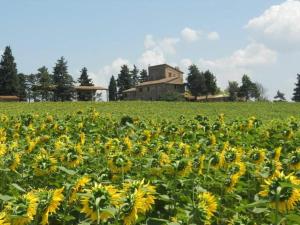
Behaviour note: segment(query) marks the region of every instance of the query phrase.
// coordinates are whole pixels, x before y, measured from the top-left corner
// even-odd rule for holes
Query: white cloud
[[[208,69],[212,71],[218,75],[218,80],[222,87],[226,87],[228,80],[239,80],[242,75],[246,73],[247,74],[251,74],[252,69],[255,69],[261,66],[272,64],[277,61],[277,53],[272,50],[267,48],[265,45],[257,43],[251,43],[244,48],[237,50],[227,57],[222,58],[213,60],[209,60],[201,59],[197,62],[201,70],[205,70]]]
[[[173,55],[176,54],[176,50],[175,46],[179,41],[179,39],[177,38],[166,38],[162,39],[159,43],[159,46],[162,50],[164,53]]]
[[[146,35],[144,42],[144,46],[147,50],[148,49],[152,48],[156,46],[156,43],[153,37],[154,36],[147,34],[149,35]]]
[[[250,30],[253,31],[256,36],[266,41],[270,44],[278,47],[279,48],[291,48],[295,48],[295,44],[300,45],[300,1],[292,0],[287,0],[281,4],[272,6],[268,9],[261,15],[250,20],[245,27]]]
[[[219,34],[216,32],[209,32],[207,35],[207,39],[213,41],[221,39],[220,38]]]
[[[120,70],[122,65],[127,64],[125,65],[131,66],[131,64],[128,60],[120,57],[116,59],[109,65],[107,65],[101,68],[99,71],[95,72],[89,72],[90,75],[95,84],[103,86],[108,85],[110,78],[113,75],[116,77]]]
[[[183,70],[187,71],[189,66],[193,64],[192,60],[187,58],[183,58],[185,59],[180,60],[180,64]]]
[[[138,60],[138,62],[143,68],[147,68],[149,65],[153,65],[165,63],[166,60],[165,59],[164,53],[158,48],[153,48],[155,49],[147,50],[146,50]]]
[[[188,42],[193,42],[199,40],[201,32],[199,31],[194,30],[188,27],[184,28],[181,32],[181,35],[184,40]]]

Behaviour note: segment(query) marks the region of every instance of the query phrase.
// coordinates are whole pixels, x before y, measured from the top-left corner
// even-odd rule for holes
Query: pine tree
[[[132,81],[132,86],[136,86],[139,82],[139,71],[136,66],[135,64],[133,68],[130,72],[130,74]]]
[[[110,80],[109,87],[109,101],[116,101],[117,99],[117,86],[116,81],[113,75]]]
[[[27,88],[26,75],[22,73],[20,73],[19,75],[18,73],[19,84],[19,88],[18,92],[20,99],[20,101],[27,101]]]
[[[87,68],[85,67],[81,70],[81,74],[79,78],[78,77],[78,82],[80,86],[94,86],[92,79],[90,79],[87,72]],[[95,94],[95,91],[78,91],[78,100],[81,101],[92,101]]]
[[[139,81],[140,83],[148,81],[149,77],[148,76],[147,70],[143,69],[144,70],[141,70],[139,78]]]
[[[132,78],[129,69],[127,65],[123,65],[119,74],[118,75],[117,83],[118,89],[118,99],[123,100],[123,91],[131,88],[132,87]]]
[[[296,102],[300,102],[300,74],[297,74],[297,83],[295,84],[296,86],[294,90],[293,96],[292,100]]]
[[[227,90],[229,93],[229,100],[232,101],[236,101],[238,96],[239,88],[239,86],[237,82],[235,81],[229,81]]]
[[[205,88],[203,93],[206,95],[206,101],[207,99],[209,94],[214,95],[216,94],[218,88],[216,82],[216,77],[209,71],[205,71],[203,74],[205,80],[205,84],[206,88]]]
[[[53,82],[55,87],[54,90],[54,101],[71,101],[73,97],[74,90],[73,85],[74,82],[72,76],[68,75],[67,61],[65,61],[64,57],[61,57],[57,62],[54,68],[53,77]]]
[[[198,68],[195,64],[194,64],[189,67],[189,71],[187,79],[187,86],[193,96],[194,96],[195,100],[197,99],[197,96],[199,96],[204,93],[205,93],[206,89],[205,80],[203,73],[200,72]]]
[[[53,86],[52,77],[49,73],[47,67],[44,66],[38,69],[37,78],[37,83],[36,90],[39,92],[41,100],[44,101],[49,101],[51,98],[51,90]]]
[[[14,58],[12,54],[11,47],[7,46],[2,56],[2,58],[0,64],[0,95],[14,95],[18,96],[19,85],[19,81],[18,76],[16,63],[14,62]]]

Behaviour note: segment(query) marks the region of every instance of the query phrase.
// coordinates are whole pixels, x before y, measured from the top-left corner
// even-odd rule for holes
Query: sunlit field
[[[12,225],[41,224],[67,224],[76,225],[103,224],[107,225],[160,224],[172,225],[205,224],[231,225],[236,224],[258,225],[279,224],[300,224],[300,105],[288,103],[217,103],[118,102],[110,103],[0,103],[0,224]]]

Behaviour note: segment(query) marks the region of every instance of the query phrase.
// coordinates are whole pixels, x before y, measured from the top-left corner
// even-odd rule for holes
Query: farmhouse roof
[[[132,88],[122,91],[126,93],[127,92],[135,92],[136,90],[136,88]]]
[[[153,68],[158,67],[162,67],[160,66],[168,67],[175,70],[179,71],[180,73],[184,73],[177,67],[173,67],[167,64],[158,64],[160,65],[149,66],[149,68],[151,68],[155,67]]]
[[[17,96],[0,96],[0,100],[18,100],[21,99]]]
[[[74,86],[75,90],[94,90],[92,91],[101,90],[108,90],[107,88],[100,86],[75,86],[75,88]]]
[[[152,85],[157,84],[166,84],[164,83],[173,84],[183,84],[182,80],[180,79],[182,78],[176,77],[171,77],[169,78],[165,78],[157,80],[148,81],[138,84],[137,87],[142,86]]]

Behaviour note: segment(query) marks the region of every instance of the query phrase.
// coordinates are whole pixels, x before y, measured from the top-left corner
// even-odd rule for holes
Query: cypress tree
[[[132,78],[129,69],[127,65],[123,65],[119,74],[118,75],[117,83],[118,89],[118,99],[123,100],[123,91],[131,88],[132,86]]]
[[[132,86],[136,86],[139,82],[139,71],[135,65],[134,65],[133,69],[129,72],[132,74],[130,74],[132,81]]]
[[[74,83],[72,76],[68,75],[67,61],[65,61],[64,57],[61,57],[57,62],[54,68],[53,77],[53,82],[55,87],[54,90],[54,101],[71,101],[73,97],[74,89],[73,83]]]
[[[140,83],[148,81],[148,75],[147,70],[143,69],[144,70],[141,70],[139,78],[139,81]]]
[[[116,81],[113,75],[110,80],[109,87],[109,101],[116,101],[117,99],[117,86]]]
[[[205,80],[205,84],[206,88],[205,87],[204,93],[206,96],[206,101],[207,99],[209,94],[214,95],[216,94],[218,88],[216,82],[216,77],[209,71],[205,71],[203,74]]]
[[[296,86],[294,90],[293,96],[292,100],[296,102],[300,102],[300,74],[297,74],[297,83],[295,84]]]
[[[19,86],[19,81],[17,71],[17,67],[12,54],[11,47],[7,46],[2,56],[2,58],[0,64],[0,95],[14,95],[18,96]]]
[[[51,97],[51,89],[53,84],[52,83],[52,77],[49,73],[47,67],[44,66],[38,69],[37,78],[37,87],[35,88],[39,93],[42,101],[49,101]]]
[[[92,79],[90,79],[87,72],[87,68],[85,67],[81,70],[81,74],[79,78],[78,79],[79,86],[94,86]],[[94,94],[95,96],[95,91],[78,91],[78,100],[81,101],[92,101],[93,99]]]

